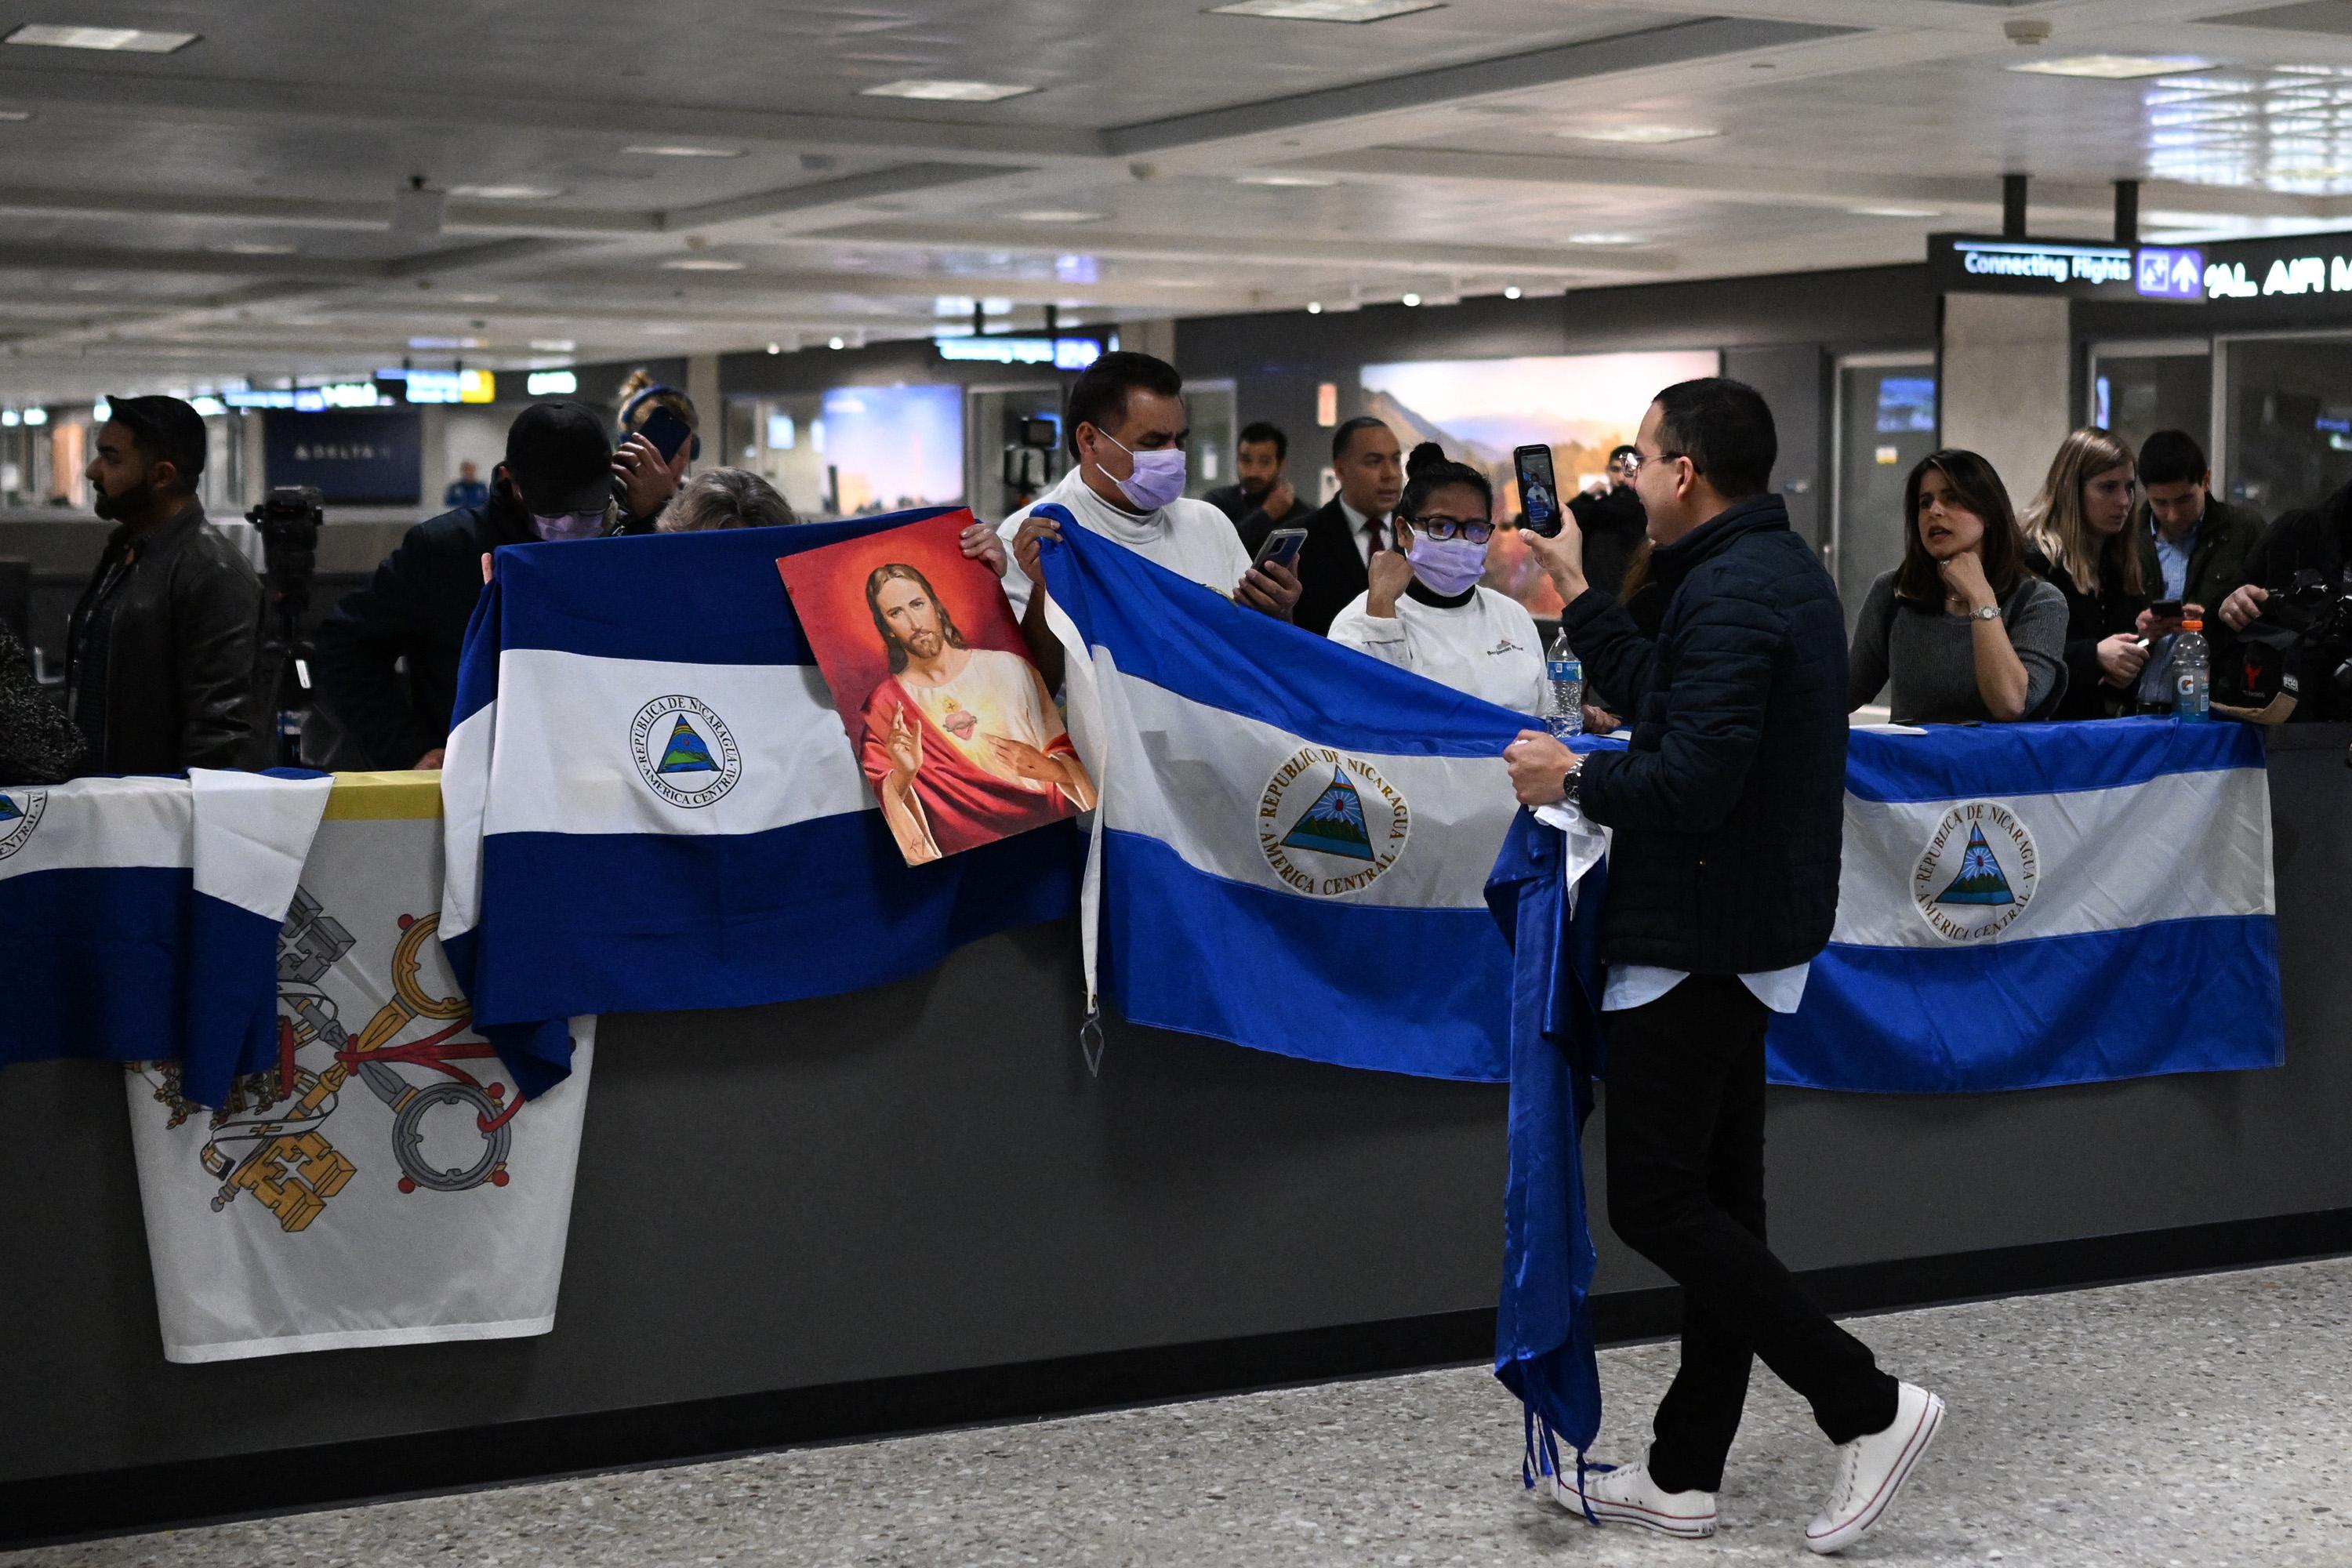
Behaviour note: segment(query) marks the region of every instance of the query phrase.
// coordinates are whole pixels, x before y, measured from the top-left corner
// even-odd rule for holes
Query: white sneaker
[[[1585,1468],[1581,1490],[1573,1468],[1551,1478],[1554,1500],[1570,1511],[1603,1523],[1626,1523],[1682,1539],[1702,1539],[1715,1534],[1718,1521],[1716,1494],[1696,1489],[1669,1493],[1660,1489],[1650,1478],[1643,1464],[1614,1468],[1591,1464]]]
[[[1938,1431],[1946,1412],[1940,1397],[1906,1383],[1899,1387],[1897,1414],[1888,1428],[1840,1446],[1840,1469],[1826,1509],[1808,1528],[1805,1543],[1820,1555],[1837,1552],[1857,1542],[1885,1513]]]

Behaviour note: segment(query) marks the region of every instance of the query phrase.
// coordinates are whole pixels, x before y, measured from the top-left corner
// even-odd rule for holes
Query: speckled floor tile
[[[1721,1534],[1700,1544],[1591,1527],[1519,1489],[1517,1408],[1482,1369],[1462,1369],[548,1483],[3,1554],[4,1568],[196,1568],[267,1563],[278,1568],[712,1564],[881,1565],[1140,1564],[1662,1565],[1810,1562],[1800,1537],[1827,1483],[1831,1456],[1795,1399],[1760,1370],[1726,1481]],[[1946,1395],[1952,1419],[1895,1511],[1848,1560],[1884,1564],[2318,1568],[2352,1563],[2352,1258],[1889,1315],[1859,1325],[1888,1367]],[[1670,1347],[1635,1347],[1601,1356],[1609,1416],[1596,1458],[1639,1452],[1650,1408],[1674,1364]]]

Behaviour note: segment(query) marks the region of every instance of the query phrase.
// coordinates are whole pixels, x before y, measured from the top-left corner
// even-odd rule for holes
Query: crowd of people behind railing
[[[2259,709],[2282,689],[2303,693],[2298,719],[2352,715],[2332,676],[2345,650],[2289,647],[2281,596],[2342,598],[2352,534],[2352,488],[2272,521],[2218,495],[2200,443],[2180,430],[2158,431],[2135,452],[2110,431],[2090,426],[2066,436],[2025,506],[1983,457],[1949,447],[1922,458],[1905,483],[1902,563],[1874,581],[1850,622],[1849,707],[1885,700],[1893,721],[1910,723],[2080,720],[2170,710],[2179,634],[2195,628],[2210,646],[2215,696]],[[996,571],[1043,669],[1058,684],[1062,651],[1045,626],[1035,546],[1059,530],[1042,504],[1246,605],[1478,697],[1532,714],[1547,700],[1543,646],[1521,599],[1490,586],[1489,548],[1525,516],[1506,516],[1487,475],[1426,443],[1408,456],[1381,419],[1351,417],[1331,432],[1331,499],[1312,506],[1288,480],[1286,433],[1262,421],[1239,431],[1236,483],[1189,498],[1188,416],[1176,369],[1139,353],[1109,353],[1076,379],[1066,406],[1067,473],[1010,518],[968,531],[964,549]],[[195,492],[206,457],[203,420],[175,397],[115,397],[87,470],[99,516],[116,524],[69,622],[63,704],[35,688],[23,648],[0,626],[0,783],[47,783],[76,775],[266,765],[277,760],[276,671],[263,671],[264,588],[253,567],[206,520]],[[729,467],[691,473],[702,418],[686,395],[639,374],[620,389],[617,420],[578,403],[532,405],[515,420],[491,479],[450,486],[449,510],[419,525],[318,628],[304,760],[345,768],[439,766],[465,630],[499,546],[798,521],[791,504],[760,474]],[[1610,454],[1607,481],[1575,498],[1559,538],[1520,537],[1565,604],[1597,590],[1656,636],[1671,595],[1654,573],[1643,489],[1687,458],[1633,443]],[[1605,682],[1590,687],[1585,728],[1617,728]]]

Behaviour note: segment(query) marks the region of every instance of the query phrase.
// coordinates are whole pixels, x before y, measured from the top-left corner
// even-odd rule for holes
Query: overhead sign
[[[1050,338],[984,335],[939,338],[935,342],[942,360],[1013,364],[1049,364],[1065,371],[1083,371],[1105,352],[1102,342],[1091,337]]]
[[[2136,257],[2135,289],[2142,298],[2194,301],[2205,298],[2205,267],[2201,251],[2195,248],[2140,247]]]
[[[377,380],[396,380],[404,384],[404,401],[413,405],[485,404],[496,401],[495,373],[478,370],[379,370]]]
[[[271,487],[307,485],[318,488],[324,500],[350,504],[414,504],[418,500],[423,460],[420,415],[410,408],[306,412],[274,408],[263,415],[266,483]]]
[[[1941,292],[2003,292],[2092,299],[2183,298],[2171,292],[2153,294],[2140,285],[2155,275],[2142,275],[2141,258],[2161,254],[2168,258],[2179,253],[2084,241],[2001,238],[1943,235],[1930,237],[1928,259],[1933,284]],[[2168,290],[2173,278],[2168,260],[2160,279]]]

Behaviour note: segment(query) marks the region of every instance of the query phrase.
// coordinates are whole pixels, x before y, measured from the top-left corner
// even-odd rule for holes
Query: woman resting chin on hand
[[[1850,660],[1849,709],[1863,707],[1891,685],[1891,715],[1899,723],[2017,721],[2049,706],[2063,679],[2067,609],[2063,595],[2026,569],[2024,542],[2005,489],[1989,463],[1973,452],[1946,448],[1923,458],[1906,479],[1906,539],[1904,563],[1874,582],[1856,625]]]

